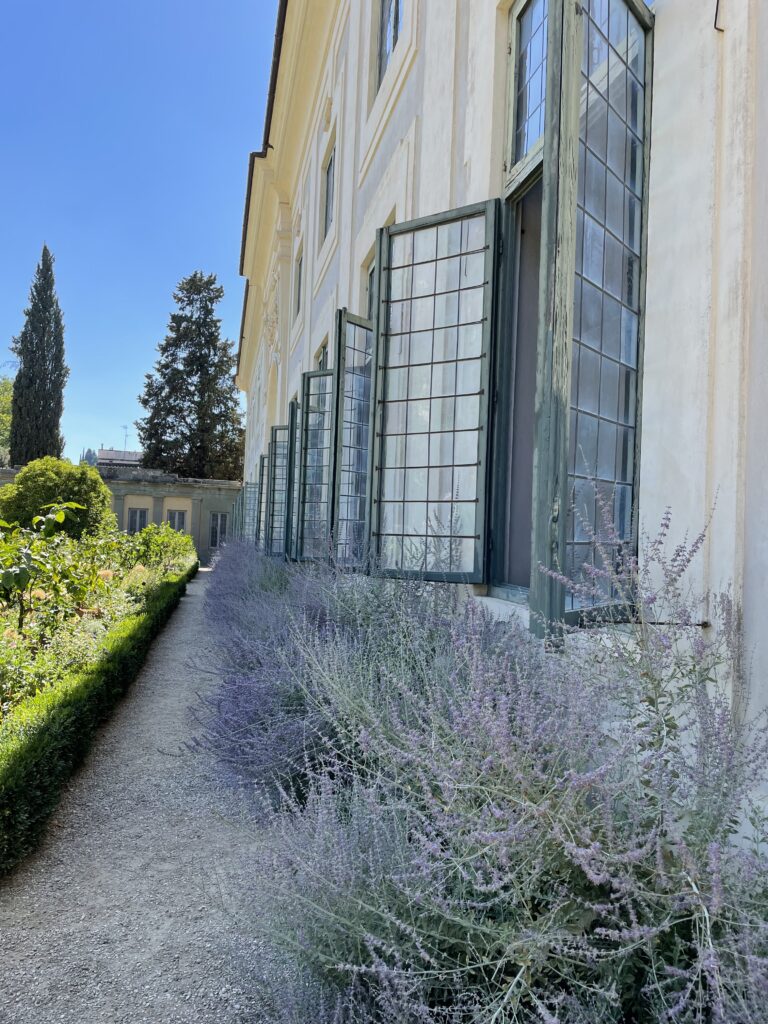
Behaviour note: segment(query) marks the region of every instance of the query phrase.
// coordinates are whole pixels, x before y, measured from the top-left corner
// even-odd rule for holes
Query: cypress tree
[[[139,400],[148,415],[136,424],[143,451],[143,465],[148,468],[162,469],[182,476],[209,479],[240,479],[242,474],[244,437],[238,394],[234,379],[236,360],[232,343],[220,337],[221,321],[215,316],[216,306],[225,293],[214,276],[197,271],[180,282],[173,296],[178,308],[171,316],[167,336],[158,346],[159,357],[152,373],[146,375],[144,390]]]
[[[63,319],[55,289],[53,266],[54,261],[48,247],[44,245],[31,288],[29,302],[22,331],[12,342],[11,346],[19,364],[13,387],[10,439],[10,460],[13,465],[24,465],[33,460],[47,456],[61,457],[64,445],[60,424],[63,408],[63,394],[69,371],[65,364]]]

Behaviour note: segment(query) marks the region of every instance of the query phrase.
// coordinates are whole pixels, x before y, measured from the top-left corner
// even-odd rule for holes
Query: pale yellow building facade
[[[237,382],[248,395],[246,481],[263,482],[261,528],[284,522],[287,554],[316,557],[328,532],[350,527],[350,497],[361,488],[358,539],[366,541],[386,572],[469,579],[478,591],[537,607],[549,616],[576,611],[535,569],[539,561],[575,574],[596,555],[583,519],[596,524],[601,500],[612,505],[614,549],[637,543],[638,529],[652,532],[669,505],[676,535],[698,532],[712,516],[698,583],[706,591],[731,583],[744,607],[746,636],[763,702],[768,696],[768,648],[760,630],[767,572],[768,241],[762,227],[768,212],[768,6],[761,0],[592,0],[578,5],[569,0],[281,0],[269,105],[262,148],[250,158],[241,262],[246,287]],[[358,419],[354,444],[345,429],[343,360],[353,357],[355,330],[370,349],[362,395],[369,429]],[[269,461],[271,441],[285,456],[285,467]],[[351,444],[360,478],[350,491]],[[294,423],[299,434],[272,432]]]

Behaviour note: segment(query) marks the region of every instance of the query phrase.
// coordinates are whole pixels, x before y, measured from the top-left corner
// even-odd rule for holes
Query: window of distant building
[[[148,524],[148,510],[145,508],[128,508],[128,533],[133,534],[137,533],[144,529]]]
[[[169,509],[167,515],[168,522],[171,528],[179,532],[185,532],[186,528],[186,510],[179,510]]]
[[[210,547],[213,549],[219,548],[226,541],[228,521],[228,514],[224,512],[212,512],[210,520]]]

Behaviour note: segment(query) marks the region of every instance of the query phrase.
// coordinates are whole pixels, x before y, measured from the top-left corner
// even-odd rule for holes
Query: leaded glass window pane
[[[261,455],[259,461],[259,482],[258,511],[256,533],[256,543],[259,548],[263,548],[265,539],[266,531],[267,486],[268,482],[268,457],[265,455]]]
[[[328,557],[329,547],[331,482],[330,478],[333,423],[333,374],[329,371],[304,375],[302,432],[300,491],[300,554],[302,558],[319,559]]]
[[[267,539],[266,549],[268,554],[276,556],[285,554],[287,501],[289,438],[289,427],[285,426],[272,427],[272,440],[270,446],[270,466],[268,498]]]
[[[259,483],[245,482],[233,507],[232,534],[238,538],[256,544],[256,538],[258,511]],[[168,510],[168,520],[172,527],[183,532],[186,528],[186,512],[177,510]]]
[[[225,543],[227,536],[228,517],[227,513],[221,512],[212,512],[210,519],[210,547],[214,549],[219,547]]]
[[[186,510],[172,510],[168,509],[168,523],[171,528],[179,532],[184,532],[186,528]],[[247,498],[247,490],[244,489],[244,494]],[[245,485],[246,489],[252,485]]]
[[[296,560],[299,556],[299,474],[301,463],[301,408],[298,402],[294,398],[289,405],[289,445],[291,453],[288,470],[288,499],[290,507],[289,520],[290,524],[288,556]]]
[[[378,80],[379,86],[385,74],[402,29],[402,11],[405,0],[380,0],[381,7],[380,16],[379,39]]]
[[[632,541],[640,289],[640,252],[643,169],[645,82],[645,35],[624,0],[591,0],[585,19],[585,41],[581,83],[576,296],[572,370],[569,464],[570,512],[567,529],[566,572],[572,579],[595,586],[593,605],[616,599],[594,572],[619,561],[623,548]]]
[[[491,303],[492,248],[488,243],[488,213],[482,211],[447,218],[447,223],[391,231],[386,256],[397,299],[385,283],[384,328],[379,356],[383,382],[380,391],[381,446],[379,457],[377,528],[379,565],[382,570],[478,577],[482,570],[480,481],[486,438],[481,419],[485,414],[487,359],[483,340]]]
[[[369,494],[370,427],[373,359],[373,331],[370,323],[356,321],[344,315],[341,319],[342,336],[339,340],[340,402],[339,415],[341,419],[340,462],[338,473],[338,508],[335,526],[335,556],[339,566],[358,567],[365,562],[368,554],[367,513]]]
[[[547,56],[548,0],[531,0],[518,18],[517,41],[517,68],[515,82],[515,122],[514,162],[519,161],[530,152],[544,133]]]
[[[137,533],[146,528],[148,519],[148,513],[147,509],[143,509],[129,508],[128,513],[128,533],[133,534]]]

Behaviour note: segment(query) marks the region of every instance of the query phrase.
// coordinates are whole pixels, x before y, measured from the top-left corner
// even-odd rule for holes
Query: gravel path
[[[248,969],[239,952],[253,949],[246,922],[237,917],[253,851],[252,839],[204,775],[202,763],[180,751],[191,730],[188,714],[195,692],[215,685],[215,654],[202,609],[207,573],[200,574],[152,651],[142,673],[98,739],[89,759],[68,790],[38,853],[0,887],[0,1021],[4,1024],[141,1024],[224,1024],[253,1021],[247,987]]]

